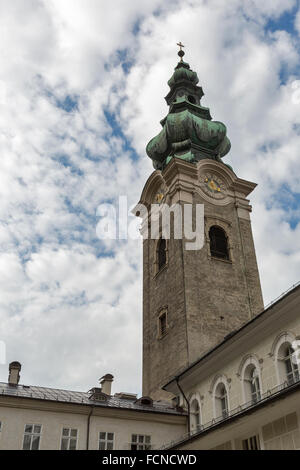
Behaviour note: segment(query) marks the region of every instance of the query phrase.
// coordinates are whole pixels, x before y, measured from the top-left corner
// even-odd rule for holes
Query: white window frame
[[[261,389],[260,385],[259,374],[257,370],[257,368],[253,367],[249,381],[250,385],[250,389],[252,401],[254,403],[256,403],[261,400]]]
[[[99,431],[98,448],[100,450],[114,450],[115,444],[115,433],[110,431]],[[112,440],[107,438],[109,434],[112,434],[113,437]],[[100,443],[104,443],[104,449],[100,449]],[[112,443],[112,449],[109,449],[107,448],[109,443]],[[104,439],[102,438],[101,440],[101,434],[105,434],[105,438]]]
[[[229,390],[227,378],[223,375],[218,377],[215,381],[212,389],[213,409],[214,419],[220,419],[220,418],[224,419],[228,416],[230,415],[230,403]],[[226,398],[224,397],[226,400],[226,412],[224,415],[223,410],[221,415],[217,415],[217,400],[221,400],[223,398],[222,397],[218,395],[218,389],[221,384],[224,386],[226,393]],[[221,403],[221,407],[222,409],[222,405]]]
[[[38,450],[40,449],[42,433],[42,426],[41,424],[27,423],[26,425],[25,423],[24,430],[22,444],[22,450]],[[30,436],[30,449],[24,449],[24,446],[25,436]],[[36,449],[32,449],[33,438],[35,437],[39,437],[38,444],[38,448]],[[26,427],[29,427],[27,426],[32,426],[32,431],[30,432],[26,431]],[[35,432],[35,427],[40,427],[40,432]]]
[[[199,393],[196,393],[191,396],[189,400],[190,406],[190,414],[191,428],[191,432],[197,432],[200,428],[201,430],[202,418],[201,401]],[[197,413],[193,408],[193,404],[197,402],[198,408]]]
[[[132,433],[131,436],[131,441],[130,446],[132,449],[132,445],[136,445],[138,448],[133,450],[151,450],[152,448],[151,439],[151,435],[149,434],[144,434]],[[137,438],[135,442],[133,438],[135,435]],[[146,442],[147,438],[149,438],[149,442]],[[141,442],[140,438],[144,438],[143,439]]]
[[[262,379],[261,369],[258,358],[252,354],[247,357],[243,359],[239,370],[240,370],[239,374],[241,379],[242,389],[243,403],[247,403],[251,401],[254,403],[258,401],[260,400],[263,394]],[[256,370],[257,374],[257,380],[258,384],[256,386],[257,391],[256,394],[260,398],[255,401],[253,398],[253,394],[251,376],[251,371],[248,375],[249,368]]]
[[[299,381],[299,370],[298,365],[294,363],[293,358],[294,352],[295,352],[291,344],[287,347],[287,351],[289,354],[287,355],[282,359],[285,365],[285,369],[287,381],[288,385],[293,384]],[[291,381],[289,380],[292,379]]]
[[[62,428],[60,444],[60,450],[77,450],[79,432],[78,428],[63,426]],[[76,442],[75,449],[70,449],[70,441],[75,439]],[[62,449],[62,444],[63,440],[67,440],[68,441],[67,445],[67,449]],[[76,431],[76,437],[71,435],[72,430],[73,431]],[[68,435],[64,435],[64,430],[68,430],[69,431]]]
[[[288,345],[292,346],[292,344],[295,340],[295,335],[289,332],[282,332],[275,340],[273,344],[271,353],[274,357],[277,379],[278,386],[283,384],[287,382],[286,371],[286,367],[283,363],[284,357],[282,356],[280,351],[283,345]]]

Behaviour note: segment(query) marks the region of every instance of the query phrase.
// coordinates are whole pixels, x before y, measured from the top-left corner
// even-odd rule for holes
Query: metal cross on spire
[[[185,54],[185,52],[181,49],[184,47],[186,47],[180,42],[176,44],[180,47],[180,49],[178,53],[179,57],[181,58],[181,62],[183,62],[183,59],[182,59]]]

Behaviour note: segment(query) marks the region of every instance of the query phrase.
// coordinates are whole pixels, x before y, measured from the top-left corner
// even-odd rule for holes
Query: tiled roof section
[[[141,411],[162,413],[178,415],[185,415],[185,412],[181,412],[165,402],[153,402],[153,406],[143,405],[134,401],[113,396],[109,397],[106,401],[97,401],[89,398],[90,394],[86,392],[71,391],[51,388],[32,386],[22,385],[12,386],[6,383],[0,382],[0,395],[15,397],[50,401],[86,405],[90,405],[102,407],[107,407],[125,409],[131,409],[135,411]]]

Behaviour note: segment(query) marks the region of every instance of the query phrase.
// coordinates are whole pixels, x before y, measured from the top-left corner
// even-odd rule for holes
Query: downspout
[[[190,404],[179,383],[179,381],[178,377],[175,378],[178,388],[182,394],[187,404],[188,416],[188,433],[190,434],[191,429],[190,428]]]
[[[94,409],[94,404],[93,406],[92,404],[91,409],[88,416],[87,425],[87,433],[86,446],[86,450],[89,450],[89,445],[90,429],[90,422],[92,414]]]

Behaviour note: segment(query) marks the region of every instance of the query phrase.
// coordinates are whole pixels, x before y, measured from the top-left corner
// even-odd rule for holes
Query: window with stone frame
[[[227,236],[225,232],[221,227],[217,226],[212,226],[209,231],[210,247],[210,252],[212,257],[221,259],[228,260],[230,259],[229,255],[228,242]]]
[[[158,320],[158,337],[160,338],[166,335],[167,334],[168,326],[167,310],[163,310],[159,315]]]

